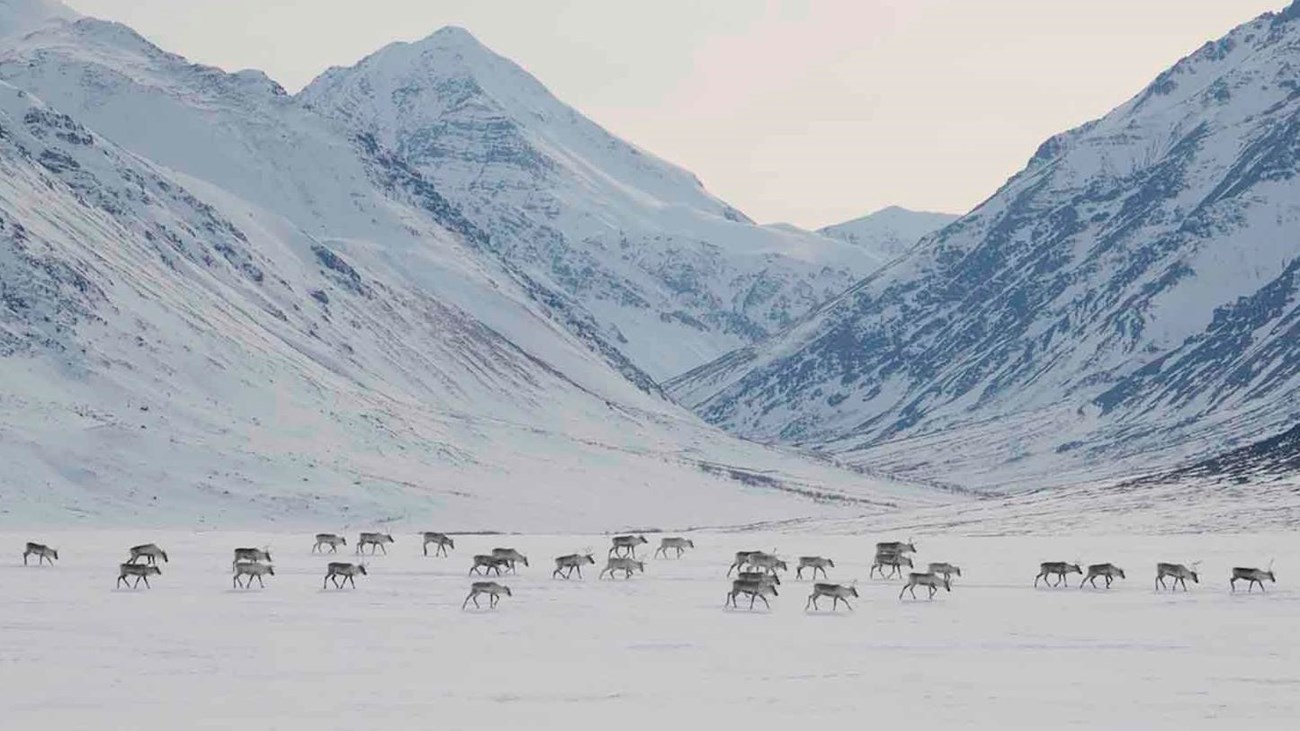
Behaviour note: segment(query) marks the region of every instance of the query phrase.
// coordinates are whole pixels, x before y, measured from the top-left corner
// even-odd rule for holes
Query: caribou
[[[488,594],[490,598],[489,608],[495,608],[499,600],[501,593],[512,597],[512,592],[508,586],[489,581],[472,582],[470,592],[461,606],[464,611],[469,603],[472,599],[476,608],[480,608],[477,597],[481,594]]]
[[[648,543],[647,539],[642,535],[621,535],[612,537],[612,544],[608,554],[610,556],[620,556],[636,558],[636,546]]]
[[[127,562],[120,564],[120,573],[115,588],[125,583],[128,576],[135,576],[135,581],[130,588],[138,588],[138,584],[143,580],[147,588],[151,588],[148,579],[148,575],[161,575],[161,569],[155,565],[144,565]]]
[[[428,545],[432,543],[436,545],[435,555],[447,556],[449,548],[454,550],[455,546],[453,539],[445,534],[437,532],[427,531],[422,533],[423,541],[423,554],[428,557]]]
[[[140,558],[144,558],[149,565],[156,565],[157,559],[160,558],[165,562],[169,561],[167,553],[155,544],[150,543],[132,547],[129,549],[130,557],[126,563],[135,564]]]
[[[877,550],[874,560],[869,572],[869,577],[873,576],[876,571],[880,572],[881,578],[893,578],[902,574],[903,566],[909,569],[913,568],[913,562],[905,553]],[[887,565],[891,570],[890,576],[885,576],[884,569]]]
[[[480,573],[486,575],[488,571],[494,571],[499,577],[501,574],[501,568],[510,566],[508,560],[502,557],[491,555],[478,554],[473,556],[471,569],[468,571],[469,575]]]
[[[781,586],[781,580],[778,574],[759,571],[742,571],[737,574],[737,580],[748,581],[758,581],[770,583],[777,586]]]
[[[242,561],[258,563],[261,562],[272,562],[271,555],[268,550],[253,548],[234,548],[234,562],[238,563]]]
[[[275,575],[273,565],[255,562],[240,561],[233,564],[233,572],[232,583],[235,587],[250,588],[252,579],[257,578],[260,586],[264,588],[263,575]],[[247,577],[246,585],[240,581],[241,577]]]
[[[594,558],[590,552],[585,553],[564,555],[555,558],[555,569],[553,572],[553,578],[560,578],[569,579],[575,570],[582,580],[581,566],[585,564],[595,565]]]
[[[834,564],[833,560],[819,556],[803,556],[798,558],[798,563],[796,571],[796,579],[802,579],[802,571],[806,568],[811,568],[812,578],[815,580],[817,576],[817,571],[821,571],[823,578],[827,578],[826,567],[834,568]]]
[[[927,572],[943,576],[946,580],[950,580],[953,575],[960,577],[962,574],[960,567],[946,562],[933,562],[928,564]]]
[[[57,550],[43,544],[32,542],[27,542],[22,556],[24,565],[28,565],[28,559],[29,555],[35,555],[38,559],[38,566],[47,560],[52,566],[58,558],[58,554]]]
[[[776,586],[769,581],[737,579],[732,582],[732,589],[727,595],[727,599],[723,607],[729,605],[734,608],[738,608],[736,604],[736,597],[741,594],[748,595],[750,599],[749,609],[753,610],[755,599],[761,599],[770,610],[770,605],[765,595],[779,596]]]
[[[312,554],[318,552],[322,546],[329,546],[331,553],[337,553],[337,549],[339,545],[347,546],[346,539],[342,536],[331,533],[320,533],[315,535],[315,543],[312,550]]]
[[[910,591],[912,598],[916,600],[915,586],[926,586],[929,590],[928,600],[932,600],[939,587],[951,592],[951,584],[949,579],[933,573],[917,573],[913,572],[909,574],[907,582],[899,594],[899,600],[903,598],[904,592]]]
[[[1172,578],[1172,588],[1175,589],[1180,583],[1187,592],[1186,579],[1190,578],[1195,583],[1199,583],[1199,577],[1197,571],[1180,564],[1160,562],[1156,568],[1157,573],[1155,581],[1157,590],[1167,588],[1164,581],[1167,576]]]
[[[630,557],[612,557],[607,560],[607,566],[598,574],[598,579],[603,578],[607,572],[612,580],[615,573],[620,571],[624,573],[626,579],[630,579],[634,571],[638,571],[644,574],[644,562]]]
[[[1075,573],[1082,575],[1082,571],[1078,563],[1060,562],[1042,562],[1040,566],[1040,571],[1033,582],[1036,588],[1041,578],[1047,586],[1049,576],[1058,576],[1058,581],[1050,586],[1058,587],[1063,584],[1068,587],[1068,574]]]
[[[679,537],[665,537],[661,539],[660,544],[653,555],[656,557],[662,554],[665,559],[669,550],[675,550],[677,559],[681,557],[687,548],[694,549],[695,545],[691,539]]]
[[[748,565],[749,561],[752,556],[764,554],[762,551],[737,551],[734,560],[728,570],[727,575],[729,578],[733,570],[743,570],[744,566]]]
[[[1112,582],[1116,579],[1126,579],[1125,572],[1120,568],[1110,563],[1103,563],[1088,566],[1087,573],[1084,578],[1080,583],[1079,588],[1083,589],[1086,583],[1096,588],[1095,582],[1098,577],[1103,577],[1105,580],[1105,588],[1110,590]]]
[[[747,566],[753,569],[770,573],[775,574],[779,571],[788,571],[788,567],[786,562],[780,559],[773,553],[769,553],[759,552],[750,556],[748,560]]]
[[[1268,570],[1263,570],[1255,568],[1233,568],[1230,583],[1232,591],[1235,591],[1235,582],[1238,580],[1248,580],[1248,592],[1252,591],[1255,584],[1259,584],[1263,593],[1264,587],[1263,580],[1267,580],[1275,583],[1275,578],[1271,564]]]
[[[915,553],[916,549],[912,540],[910,538],[905,542],[896,541],[882,542],[877,542],[876,547],[877,553],[883,552],[904,554]]]
[[[859,596],[855,586],[844,586],[839,584],[825,583],[815,583],[811,594],[805,607],[806,612],[810,605],[815,611],[820,609],[817,603],[817,598],[829,596],[833,598],[833,611],[837,610],[839,601],[843,601],[851,612],[853,608],[848,599],[849,595],[855,598]]]
[[[343,584],[350,583],[355,590],[355,575],[369,575],[364,564],[355,564],[344,562],[330,562],[327,567],[327,573],[322,588],[326,588],[325,583],[332,581],[337,589],[342,589]]]
[[[516,573],[516,563],[523,563],[527,568],[529,565],[528,558],[518,551],[512,548],[498,548],[492,549],[491,555],[495,557],[503,560],[505,565],[511,573]]]
[[[393,537],[389,534],[373,532],[362,532],[359,535],[355,551],[356,554],[363,554],[365,545],[371,546],[371,555],[374,555],[376,549],[382,550],[385,555],[387,554],[385,544],[395,543]]]

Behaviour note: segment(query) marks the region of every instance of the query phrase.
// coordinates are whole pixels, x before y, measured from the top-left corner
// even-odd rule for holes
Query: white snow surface
[[[350,590],[320,588],[327,560],[355,560],[350,548],[338,557],[309,555],[310,534],[131,531],[0,533],[0,544],[13,550],[0,568],[7,589],[0,597],[5,662],[0,663],[6,726],[16,728],[228,729],[467,728],[663,729],[725,725],[761,729],[871,725],[937,728],[1284,729],[1300,714],[1297,599],[1287,558],[1300,550],[1295,534],[999,537],[914,536],[920,561],[945,560],[961,565],[964,575],[932,601],[899,599],[900,582],[866,578],[872,541],[906,535],[690,534],[698,548],[679,560],[653,560],[632,580],[597,580],[591,566],[584,581],[551,580],[551,557],[590,547],[604,555],[607,535],[458,536],[451,558],[423,558],[416,535],[399,531],[388,556],[365,557],[369,572]],[[810,583],[787,576],[769,610],[722,609],[733,551],[775,547],[782,555],[819,554],[837,559],[830,580],[859,583],[854,612],[804,612]],[[514,591],[497,608],[462,611],[470,556],[505,544],[528,554],[531,566],[500,580]],[[1115,562],[1128,572],[1112,589],[1044,588],[1031,586],[1041,560]],[[157,541],[170,555],[150,590],[112,588],[128,545]],[[231,548],[268,545],[277,567],[263,590],[231,588]],[[1152,590],[1156,561],[1200,562],[1201,582],[1177,593]],[[1274,556],[1278,581],[1265,594],[1228,591],[1230,567],[1264,565]],[[58,547],[61,559],[55,567],[23,567],[15,555],[23,541],[35,539]]]
[[[8,40],[14,37],[30,32],[48,24],[76,17],[76,13],[56,0],[4,0],[0,5],[0,39]]]

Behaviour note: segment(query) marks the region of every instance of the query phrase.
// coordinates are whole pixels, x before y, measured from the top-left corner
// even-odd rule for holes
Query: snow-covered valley
[[[13,727],[199,729],[429,728],[513,729],[553,722],[568,729],[695,727],[722,724],[771,729],[860,724],[963,728],[1286,728],[1300,712],[1297,607],[1290,557],[1300,553],[1295,534],[961,537],[915,534],[919,560],[951,560],[964,574],[932,601],[899,599],[900,582],[867,578],[871,537],[798,532],[690,535],[698,547],[679,560],[652,559],[632,580],[552,580],[550,557],[591,547],[603,556],[608,535],[458,536],[450,558],[424,558],[411,531],[395,532],[389,555],[365,559],[370,571],[350,590],[321,589],[325,562],[356,557],[310,555],[311,533],[92,531],[0,534],[0,544],[13,549],[36,537],[60,548],[56,567],[23,567],[13,552],[0,568],[7,590],[0,596],[5,724]],[[810,585],[787,576],[769,610],[723,609],[727,566],[735,550],[774,547],[783,555],[820,554],[837,559],[830,580],[859,583],[853,612],[804,612]],[[511,545],[529,556],[531,566],[501,580],[514,591],[494,610],[463,610],[470,554]],[[1111,589],[1039,588],[1032,585],[1040,560],[1117,563],[1128,575]],[[154,539],[171,558],[148,591],[112,588],[126,546]],[[277,570],[264,589],[233,589],[229,575],[232,546],[269,544]],[[1201,581],[1184,593],[1153,591],[1155,562],[1200,562]],[[1276,556],[1277,582],[1262,593],[1229,592],[1228,573],[1233,565],[1264,565]]]

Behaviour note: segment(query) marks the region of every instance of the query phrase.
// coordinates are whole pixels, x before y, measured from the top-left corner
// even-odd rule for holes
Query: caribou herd
[[[910,540],[877,542],[867,578],[904,581],[899,597],[917,599],[916,587],[925,587],[929,601],[941,590],[951,593],[954,577],[962,578],[962,568],[947,562],[928,562],[924,572],[915,571],[916,544]],[[787,562],[775,550],[736,551],[725,577],[736,574],[724,599],[724,607],[739,609],[738,598],[748,599],[747,609],[753,610],[757,601],[770,608],[769,597],[780,597],[781,573],[789,571]],[[1033,588],[1055,589],[1068,586],[1071,573],[1082,576],[1077,587],[1110,590],[1115,581],[1127,579],[1124,569],[1110,562],[1084,565],[1079,561],[1042,561],[1032,583]],[[848,611],[854,610],[849,598],[859,598],[857,583],[831,583],[827,572],[837,567],[831,558],[818,555],[796,557],[795,581],[803,580],[806,569],[813,583],[804,611],[821,611],[820,599],[830,599],[832,613],[843,603]],[[150,589],[149,577],[163,575],[158,562],[169,563],[168,553],[153,542],[129,547],[127,560],[120,564],[115,588],[137,589],[142,581]],[[637,557],[637,547],[650,542],[643,534],[613,535],[605,564],[596,579],[629,579],[646,572],[646,561]],[[269,547],[235,547],[231,566],[232,588],[251,589],[254,580],[264,589],[266,576],[276,576]],[[469,575],[517,574],[519,565],[529,567],[528,557],[513,547],[494,547],[489,553],[472,555]],[[1187,582],[1200,583],[1199,562],[1155,564],[1155,591],[1188,591]],[[357,588],[356,577],[370,575],[364,563],[329,561],[321,590]],[[583,579],[582,566],[596,564],[591,548],[555,557],[552,580]],[[473,582],[461,608],[465,610],[471,602],[480,609],[479,596],[489,596],[488,609],[496,609],[502,595],[513,596],[510,586],[487,580]],[[1232,567],[1229,588],[1236,593],[1238,581],[1245,581],[1247,593],[1276,581],[1271,560],[1267,569]],[[355,554],[388,554],[386,546],[396,542],[391,534],[362,531],[355,541]],[[693,539],[667,535],[653,553],[653,559],[676,560],[695,548]],[[434,545],[433,556],[447,558],[455,548],[454,538],[444,532],[421,532],[423,556],[430,556],[429,545]],[[60,557],[57,549],[41,543],[27,542],[22,557],[25,567],[33,556],[38,567],[48,563],[52,568]],[[336,533],[318,533],[310,553],[336,553],[339,546],[348,546],[346,538]]]

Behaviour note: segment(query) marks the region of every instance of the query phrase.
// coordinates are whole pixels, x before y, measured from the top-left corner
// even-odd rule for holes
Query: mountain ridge
[[[391,44],[350,67],[329,69],[298,94],[304,105],[385,143],[424,174],[492,236],[494,252],[519,264],[534,278],[578,302],[595,319],[610,342],[659,381],[784,325],[882,263],[885,256],[808,232],[755,225],[747,216],[705,191],[696,176],[619,139],[553,96],[525,70],[481,45],[462,29],[438,31],[421,42]]]
[[[1169,466],[1277,432],[1298,415],[1289,404],[1295,391],[1296,241],[1289,232],[1300,214],[1293,189],[1297,158],[1290,149],[1297,116],[1294,50],[1300,37],[1294,6],[1284,13],[1263,15],[1188,55],[1107,116],[1046,140],[1024,168],[979,207],[778,335],[670,382],[668,390],[707,419],[748,438],[806,446],[918,478],[956,475],[968,486],[1061,484],[1091,471],[1102,477]]]
[[[79,521],[207,525],[422,522],[431,517],[471,529],[603,529],[611,524],[678,523],[687,504],[696,518],[720,524],[853,509],[888,510],[930,499],[922,489],[855,474],[792,452],[761,448],[727,436],[638,384],[553,311],[567,304],[483,251],[485,235],[431,184],[384,145],[312,114],[256,71],[230,74],[166,53],[124,26],[84,18],[40,28],[0,51],[0,379],[12,387],[0,396],[0,452],[8,466],[0,522],[25,525]]]
[[[923,238],[958,219],[960,215],[928,211],[917,211],[897,206],[889,206],[864,216],[817,229],[817,233],[867,247],[891,257],[900,255]]]

